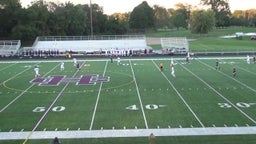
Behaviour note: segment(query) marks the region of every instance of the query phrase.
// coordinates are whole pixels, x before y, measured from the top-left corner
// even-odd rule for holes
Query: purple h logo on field
[[[33,83],[37,83],[41,86],[57,86],[61,83],[76,83],[76,85],[94,85],[98,82],[109,82],[110,78],[111,77],[108,77],[100,76],[96,74],[91,74],[93,75],[83,75],[80,77],[68,78],[65,76],[49,76],[45,78],[35,78],[29,82]]]

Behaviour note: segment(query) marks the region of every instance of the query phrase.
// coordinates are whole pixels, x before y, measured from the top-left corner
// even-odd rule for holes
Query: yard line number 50
[[[65,110],[65,107],[63,106],[56,106],[55,108],[54,106],[51,110],[54,112],[60,112]],[[46,107],[36,107],[34,110],[33,108],[33,112],[42,112],[46,111]]]

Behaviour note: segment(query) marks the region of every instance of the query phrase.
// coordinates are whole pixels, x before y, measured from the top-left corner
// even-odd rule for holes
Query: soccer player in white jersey
[[[38,66],[35,66],[34,70],[35,74],[35,77],[39,77],[40,75]]]
[[[189,63],[190,55],[188,51],[187,53],[186,60],[186,64],[188,64]]]
[[[120,65],[121,64],[121,60],[120,57],[117,57],[117,65]]]
[[[170,65],[171,69],[171,73],[173,77],[177,77],[175,76],[174,65],[174,64],[171,63]]]
[[[73,59],[74,66],[77,66],[77,60],[78,59],[74,58]]]
[[[251,56],[247,55],[247,64],[250,64],[250,57]]]
[[[175,59],[171,58],[171,64],[174,64],[174,60]]]
[[[61,71],[65,70],[64,69],[64,62],[61,62],[60,67]]]

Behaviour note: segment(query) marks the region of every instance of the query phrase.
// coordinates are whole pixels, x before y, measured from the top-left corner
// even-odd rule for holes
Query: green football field
[[[177,143],[190,143],[191,139],[186,140],[186,135],[193,138],[203,135],[213,135],[224,136],[222,139],[214,141],[214,143],[227,143],[233,139],[229,136],[242,136],[236,142],[240,140],[246,141],[245,137],[250,137],[250,142],[255,142],[256,140],[249,136],[256,134],[255,126],[256,122],[256,64],[247,64],[245,57],[227,57],[223,58],[218,58],[220,62],[220,70],[216,70],[215,66],[216,58],[199,58],[193,59],[187,64],[184,58],[174,58],[175,66],[175,77],[171,76],[170,65],[170,58],[138,59],[121,58],[121,65],[117,65],[116,59],[112,64],[108,59],[78,59],[82,69],[78,70],[74,66],[72,60],[63,60],[65,63],[65,69],[61,72],[60,65],[62,60],[26,61],[0,61],[0,68],[0,143],[6,143],[10,140],[15,143],[33,143],[37,138],[32,135],[37,132],[66,132],[70,131],[74,132],[78,131],[85,132],[111,131],[119,133],[123,130],[138,131],[143,131],[147,134],[130,137],[145,137],[151,129],[158,137],[165,136],[173,136],[172,130],[175,130],[175,136],[185,136],[181,141],[176,139]],[[40,70],[40,77],[35,78],[34,67],[38,66]],[[96,138],[108,138],[103,132]],[[237,71],[236,77],[233,77],[232,70],[235,67]],[[126,139],[127,143],[135,143],[133,138]],[[207,138],[203,141],[209,143],[213,141],[211,137]],[[163,63],[163,72],[159,68],[159,63]],[[78,139],[75,135],[66,138],[69,139]],[[220,131],[211,131],[212,128],[220,128]],[[54,135],[40,139],[51,139]],[[167,133],[160,133],[161,130],[167,131]],[[83,138],[91,138],[88,135]],[[211,132],[207,132],[209,127]],[[65,136],[59,136],[65,139]],[[206,130],[202,133],[199,131]],[[201,143],[197,141],[194,143]]]

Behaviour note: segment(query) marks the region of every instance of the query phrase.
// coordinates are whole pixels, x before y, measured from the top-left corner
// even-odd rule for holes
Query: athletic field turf
[[[116,60],[112,64],[108,59],[94,60],[78,59],[82,69],[78,70],[73,66],[73,60],[65,60],[65,69],[61,72],[60,67],[61,61],[0,61],[0,142],[4,143],[8,140],[16,140],[23,143],[29,143],[35,139],[51,139],[57,136],[61,139],[127,137],[146,137],[153,132],[157,137],[164,136],[187,136],[238,135],[242,137],[239,141],[244,137],[256,134],[256,81],[256,64],[247,64],[245,57],[226,58],[218,58],[220,62],[220,70],[216,70],[215,66],[216,58],[201,58],[191,59],[187,65],[184,58],[174,58],[176,78],[171,75],[170,68],[170,58],[140,59],[127,59],[121,58],[121,65],[117,65]],[[38,66],[40,70],[40,77],[35,78],[34,66]],[[235,78],[232,74],[232,70],[235,66],[237,73]],[[159,65],[162,61],[164,67],[160,72]],[[133,138],[127,139],[128,143],[133,143]],[[191,141],[182,139],[185,144]],[[256,140],[250,138],[250,143]],[[221,139],[216,143],[222,143]],[[228,137],[225,142],[229,142]]]

